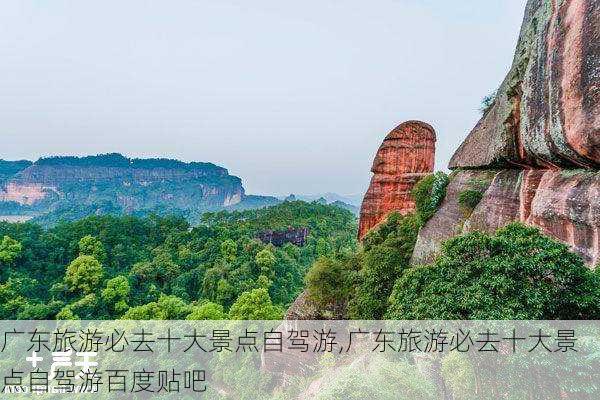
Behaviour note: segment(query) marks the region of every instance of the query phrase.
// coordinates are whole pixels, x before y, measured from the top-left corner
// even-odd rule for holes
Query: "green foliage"
[[[283,318],[283,309],[274,305],[273,304],[266,289],[255,289],[249,292],[243,292],[232,306],[229,312],[230,319],[241,320],[277,320]]]
[[[131,290],[128,280],[125,276],[120,275],[107,281],[105,289],[102,290],[101,295],[102,300],[117,314],[120,314],[128,310],[128,301]]]
[[[483,98],[481,102],[480,111],[484,116],[491,108],[495,102],[498,93],[497,89],[491,93]]]
[[[310,300],[321,310],[330,310],[334,313],[333,317],[342,317],[335,311],[343,309],[346,305],[350,296],[353,292],[353,284],[356,279],[357,259],[352,260],[348,259],[343,260],[320,257],[312,266],[306,276],[306,289]]]
[[[234,262],[236,258],[237,254],[237,244],[233,241],[234,240],[228,239],[222,242],[220,247],[221,253],[224,259],[229,262]]]
[[[56,319],[62,320],[81,319],[93,319],[98,314],[100,307],[100,303],[98,297],[93,293],[89,293],[72,303],[67,305],[60,310],[56,316]]]
[[[5,264],[10,264],[14,262],[17,257],[21,254],[22,249],[22,245],[16,240],[7,235],[5,235],[0,243],[0,263]]]
[[[435,213],[442,202],[446,195],[446,189],[449,182],[449,178],[444,172],[437,172],[437,173],[429,175],[420,180],[414,187],[411,194],[416,204],[416,212],[422,224],[425,224]]]
[[[256,254],[255,261],[260,270],[260,274],[267,277],[271,275],[274,266],[276,261],[275,255],[267,247]]]
[[[420,374],[418,368],[404,361],[388,360],[382,357],[377,357],[367,366],[362,368],[362,363],[353,363],[349,365],[343,365],[335,369],[335,373],[323,379],[322,387],[314,399],[320,400],[346,400],[379,399],[385,400],[412,399],[437,399],[435,386]],[[369,379],[364,379],[364,375],[368,375]],[[366,372],[363,368],[367,368]]]
[[[8,179],[12,178],[16,174],[26,168],[30,166],[33,162],[25,160],[15,161],[0,160],[0,183],[4,183]]]
[[[222,305],[211,302],[204,302],[206,303],[196,306],[192,307],[191,313],[187,316],[186,320],[223,320],[228,319],[228,315],[224,311],[224,309]]]
[[[102,263],[106,258],[106,252],[102,243],[102,242],[93,236],[87,235],[80,239],[79,244],[79,249],[80,255],[87,255],[92,256],[100,262]]]
[[[66,268],[65,281],[71,291],[80,291],[86,294],[91,293],[97,289],[102,279],[104,272],[100,263],[92,256],[86,255],[82,255],[78,257]]]
[[[191,306],[181,299],[175,296],[171,296],[161,295],[158,301],[131,308],[125,313],[121,319],[130,320],[178,320],[185,319],[188,314],[192,311]]]
[[[466,210],[471,211],[478,205],[484,195],[481,191],[473,189],[465,189],[459,193],[458,200],[459,204],[462,208]]]
[[[91,216],[72,222],[62,222],[51,228],[45,229],[34,223],[0,223],[0,238],[7,236],[0,244],[9,263],[0,262],[0,318],[8,319],[38,317],[45,319],[64,318],[114,319],[126,315],[130,318],[149,318],[156,315],[161,318],[184,318],[194,311],[197,318],[227,318],[231,305],[244,294],[260,288],[268,294],[267,315],[281,315],[281,310],[287,308],[303,289],[303,279],[309,267],[325,249],[329,256],[350,253],[356,248],[356,221],[352,214],[338,207],[302,202],[290,202],[262,210],[208,213],[202,224],[193,228],[181,216]],[[284,230],[290,227],[308,227],[310,233],[304,246],[299,247],[289,243],[279,248],[259,241],[256,237],[263,230]],[[185,312],[165,311],[165,298],[178,299]]]
[[[441,372],[446,384],[451,391],[455,398],[466,399],[475,399],[482,397],[478,395],[473,394],[477,393],[476,380],[476,373],[474,368],[467,355],[457,352],[451,352],[441,360]]]
[[[387,317],[393,319],[572,319],[596,319],[600,317],[600,288],[598,277],[586,267],[580,257],[572,252],[563,244],[541,234],[539,230],[514,222],[493,235],[476,232],[462,235],[449,240],[444,244],[442,253],[433,265],[415,267],[406,271],[396,283],[391,298]]]
[[[357,319],[381,319],[386,312],[388,298],[391,293],[395,281],[408,266],[414,247],[420,224],[419,218],[415,215],[402,216],[394,212],[378,229],[369,233],[364,240],[364,251],[360,256],[362,268],[357,279],[356,291],[350,302],[349,308],[351,317]]]

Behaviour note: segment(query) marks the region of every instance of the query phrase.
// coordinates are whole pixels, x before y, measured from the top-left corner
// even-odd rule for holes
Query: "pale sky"
[[[377,0],[369,1],[193,0],[159,1],[127,0],[66,1],[3,0],[0,13],[0,159],[18,159],[60,154],[86,155],[116,151],[132,157],[162,157],[215,162],[242,178],[248,193],[272,194],[336,192],[342,194],[364,193],[369,183],[372,158],[385,135],[400,122],[414,118],[433,124],[438,134],[436,169],[445,169],[454,150],[478,120],[480,100],[498,86],[510,67],[526,0]]]

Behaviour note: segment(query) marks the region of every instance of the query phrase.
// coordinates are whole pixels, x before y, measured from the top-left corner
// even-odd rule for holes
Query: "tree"
[[[101,295],[102,300],[113,310],[118,314],[125,312],[129,307],[127,303],[131,291],[128,279],[124,276],[120,275],[107,281],[105,289],[102,290]]]
[[[227,314],[225,313],[222,305],[211,302],[207,302],[198,306],[192,307],[192,312],[185,318],[188,320],[223,320],[227,319]]]
[[[273,266],[275,265],[276,259],[273,253],[267,248],[266,248],[257,253],[255,259],[255,263],[259,266],[261,274],[270,277],[273,273]]]
[[[331,311],[336,318],[343,318],[342,312],[345,308],[353,290],[358,258],[343,260],[321,257],[312,266],[305,278],[307,291],[309,299],[321,310]]]
[[[7,265],[12,264],[15,260],[22,252],[22,247],[21,243],[7,235],[5,235],[0,243],[0,263]]]
[[[229,314],[230,319],[239,320],[277,320],[283,318],[283,310],[279,307],[273,305],[267,290],[262,288],[260,289],[255,289],[249,292],[242,293],[231,307]]]
[[[100,306],[97,295],[93,293],[89,293],[74,302],[63,307],[56,316],[57,319],[65,320],[90,319],[99,318]]]
[[[376,230],[368,234],[364,241],[364,253],[360,254],[362,267],[358,279],[358,284],[356,292],[349,305],[351,317],[357,319],[381,319],[385,313],[388,305],[388,298],[392,291],[394,283],[408,266],[411,258],[420,224],[419,218],[415,215],[402,216],[396,213],[391,213],[386,222]]]
[[[158,301],[149,303],[139,306],[131,308],[120,318],[126,320],[179,320],[184,319],[191,312],[191,307],[181,299],[175,296],[161,295]]]
[[[80,255],[84,255],[93,256],[97,260],[102,263],[106,260],[106,251],[101,241],[95,237],[90,235],[85,235],[87,236],[82,237],[78,243]]]
[[[220,248],[221,254],[226,261],[229,262],[234,262],[236,258],[237,254],[237,246],[236,242],[230,239],[227,239],[221,243]]]
[[[519,223],[513,223],[491,235],[478,232],[465,234],[451,239],[445,243],[441,254],[432,265],[413,267],[406,271],[396,283],[391,298],[387,317],[391,319],[483,319],[498,320],[513,319],[598,319],[600,315],[599,277],[586,267],[580,257],[570,251],[567,246],[541,234],[539,230]]]
[[[81,255],[71,262],[67,268],[65,276],[65,282],[71,291],[81,291],[85,294],[91,293],[98,288],[104,273],[102,266],[93,256],[87,255]]]

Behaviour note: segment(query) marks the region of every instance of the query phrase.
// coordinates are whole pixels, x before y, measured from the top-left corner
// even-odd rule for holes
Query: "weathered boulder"
[[[368,231],[385,219],[390,212],[397,211],[403,215],[414,211],[415,205],[410,193],[415,184],[424,176],[433,172],[436,136],[433,128],[428,124],[418,121],[408,121],[399,125],[386,136],[375,157],[371,171],[374,173],[369,187],[364,197],[360,212],[359,239],[363,237]]]
[[[443,241],[462,233],[477,230],[491,233],[515,220],[538,227],[546,234],[568,245],[572,250],[581,255],[585,262],[593,268],[600,260],[600,170],[525,170],[507,169],[496,171],[469,170],[456,173],[449,184],[446,197],[438,211],[420,231],[411,261],[412,265],[430,263],[439,251]],[[469,188],[473,179],[489,182],[489,176],[493,177],[478,205],[472,210],[465,209],[459,205],[458,198],[461,192]]]
[[[519,166],[548,168],[577,167],[598,168],[600,164],[600,0],[528,0],[523,23],[512,68],[498,90],[495,101],[450,160],[450,168],[495,167]]]

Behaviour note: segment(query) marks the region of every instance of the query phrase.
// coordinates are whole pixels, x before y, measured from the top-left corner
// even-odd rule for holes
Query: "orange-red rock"
[[[391,131],[384,140],[375,157],[371,171],[375,173],[361,205],[359,229],[358,235],[360,240],[371,229],[385,219],[389,213],[396,211],[404,215],[411,212],[416,208],[410,192],[416,183],[424,176],[432,172],[434,168],[435,145],[436,137],[434,129],[428,124],[418,121],[409,121],[401,124]]]
[[[446,198],[437,212],[420,231],[411,262],[415,264],[429,263],[433,260],[443,241],[457,234],[476,230],[491,232],[513,221],[519,221],[539,228],[546,234],[565,243],[591,267],[598,265],[600,257],[600,0],[529,0],[527,6],[512,68],[499,89],[495,101],[456,152],[450,162],[449,168],[460,168],[448,186]],[[493,175],[481,201],[469,216],[458,205],[458,196],[462,190],[468,189],[471,178],[487,178],[489,173]]]
[[[514,167],[519,166],[542,168],[600,168],[600,0],[528,0],[512,68],[498,90],[495,101],[450,160],[450,168]]]
[[[441,248],[442,242],[461,233],[476,231],[492,232],[514,221],[519,221],[540,228],[543,233],[566,244],[575,252],[579,254],[590,268],[596,266],[600,260],[600,172],[592,170],[551,170],[533,169],[527,170],[508,169],[496,171],[474,170],[459,171],[453,178],[447,189],[447,195],[437,212],[420,231],[411,262],[414,265],[431,263]],[[457,203],[460,192],[470,187],[469,182],[475,179],[489,184],[481,201],[471,213],[465,213]]]

